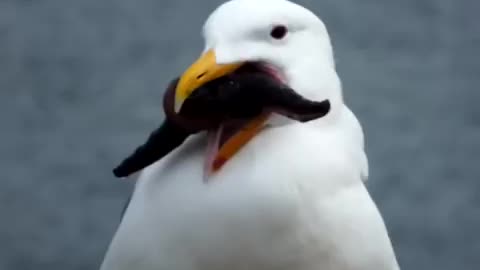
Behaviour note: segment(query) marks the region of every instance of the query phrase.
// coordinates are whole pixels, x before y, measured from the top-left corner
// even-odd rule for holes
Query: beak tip
[[[174,113],[177,114],[179,113],[183,104],[183,102],[179,101],[175,101],[174,108]]]

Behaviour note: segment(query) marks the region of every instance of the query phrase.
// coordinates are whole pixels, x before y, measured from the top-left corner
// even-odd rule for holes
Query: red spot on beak
[[[214,161],[212,165],[212,167],[213,171],[217,171],[218,170],[224,165],[227,160],[225,157],[217,157]]]

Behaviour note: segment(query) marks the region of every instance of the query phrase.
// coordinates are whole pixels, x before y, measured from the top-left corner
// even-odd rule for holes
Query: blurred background
[[[111,169],[137,146],[162,119],[161,98],[165,85],[193,61],[203,47],[200,31],[203,20],[222,0],[81,0],[1,0],[0,6],[0,165],[2,172],[0,195],[0,269],[11,270],[35,269],[97,269],[119,221],[122,208],[133,186],[134,180],[122,181],[112,177]],[[371,177],[368,185],[386,221],[401,266],[405,269],[465,270],[478,268],[480,264],[480,96],[480,67],[477,49],[480,45],[480,32],[476,18],[480,5],[479,1],[433,0],[305,0],[300,2],[323,18],[331,34],[347,102],[363,124],[366,135]]]

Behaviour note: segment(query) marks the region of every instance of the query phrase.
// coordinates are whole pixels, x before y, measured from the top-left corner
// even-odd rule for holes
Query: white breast
[[[146,169],[139,179],[134,195],[106,256],[101,270],[151,269],[184,270],[264,269],[269,270],[293,269],[302,270],[364,270],[379,269],[392,270],[398,268],[382,219],[361,180],[367,171],[361,129],[352,121],[349,110],[345,108],[345,119],[334,126],[317,129],[314,124],[299,124],[278,128],[267,129],[252,141],[234,157],[208,185],[202,183],[202,175],[205,139],[198,136],[187,141],[182,147],[162,161]],[[346,127],[357,133],[345,132]]]

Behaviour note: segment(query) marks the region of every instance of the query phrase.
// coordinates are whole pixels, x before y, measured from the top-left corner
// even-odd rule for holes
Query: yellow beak
[[[185,100],[191,95],[194,90],[208,82],[228,74],[239,68],[244,63],[221,64],[217,64],[215,52],[213,50],[209,50],[204,54],[187,69],[180,78],[175,93],[175,113],[179,112]]]
[[[216,57],[214,50],[210,50],[205,53],[186,70],[180,78],[175,93],[175,113],[179,112],[185,100],[198,88],[208,82],[233,72],[245,63],[217,64]],[[218,170],[235,154],[259,132],[268,118],[268,113],[257,117],[249,122],[241,129],[227,140],[218,150],[209,169],[214,172]]]

